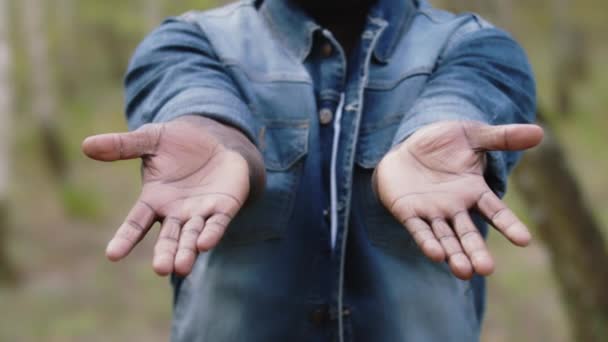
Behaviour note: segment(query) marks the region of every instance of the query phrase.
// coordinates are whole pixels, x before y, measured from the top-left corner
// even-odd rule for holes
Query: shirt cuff
[[[242,100],[233,94],[224,90],[209,88],[191,88],[180,93],[174,97],[162,107],[154,118],[154,122],[166,122],[185,115],[200,115],[212,119],[240,130],[244,134],[255,144],[257,144],[255,130],[250,109],[244,104]]]

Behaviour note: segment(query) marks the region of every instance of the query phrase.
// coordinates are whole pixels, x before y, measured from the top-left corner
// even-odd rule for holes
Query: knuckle
[[[179,254],[184,253],[194,255],[198,254],[195,248],[190,246],[181,246],[177,251]]]
[[[431,232],[427,229],[422,227],[421,227],[416,228],[412,233],[413,237],[421,241],[427,240],[433,238],[433,236]]]
[[[225,227],[222,225],[216,222],[212,222],[207,226],[205,230],[210,234],[216,236],[222,236],[225,230]]]
[[[465,260],[462,258],[467,258],[465,254],[460,250],[454,250],[456,251],[451,251],[448,256],[448,259],[452,260],[456,258],[461,258],[459,259]]]
[[[164,234],[160,236],[159,237],[159,243],[164,243],[173,244],[178,242],[178,239],[176,235],[170,234]]]
[[[144,226],[143,226],[139,223],[133,220],[129,219],[130,220],[126,220],[126,223],[129,228],[129,229],[134,230],[138,232],[143,232],[146,230]]]
[[[135,244],[139,239],[139,235],[133,233],[133,229],[128,231],[118,231],[115,237],[119,239],[123,240],[131,244]]]
[[[479,197],[477,201],[477,202],[481,202],[488,196],[494,195],[492,194],[494,193],[490,190],[485,190],[487,191],[482,192]]]
[[[506,207],[500,207],[494,214],[491,219],[492,221],[496,221],[500,219],[505,214],[509,212],[509,209]]]
[[[481,238],[481,236],[478,230],[476,229],[469,229],[461,234],[460,236],[460,240],[464,242],[464,241],[471,240],[477,240]]]
[[[188,235],[189,236],[194,237],[198,237],[201,231],[201,229],[193,228],[187,228],[182,231],[182,236]]]
[[[419,243],[421,248],[427,250],[431,249],[432,250],[435,246],[436,240],[432,238],[428,238],[421,240]]]
[[[154,253],[156,257],[166,257],[173,258],[177,252],[177,248],[173,246],[168,246],[164,245],[166,246],[156,246],[154,250]]]

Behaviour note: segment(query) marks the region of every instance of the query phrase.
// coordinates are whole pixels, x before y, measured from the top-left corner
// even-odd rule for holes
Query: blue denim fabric
[[[426,1],[380,0],[371,11],[359,45],[352,55],[347,57],[331,33],[317,25],[286,0],[242,1],[211,11],[189,13],[168,20],[144,40],[134,55],[126,79],[126,112],[132,130],[146,123],[167,121],[186,114],[199,114],[239,128],[263,153],[267,174],[266,193],[240,211],[217,249],[198,257],[193,273],[185,278],[174,278],[175,298],[172,340],[183,341],[478,341],[484,306],[484,280],[461,281],[452,276],[446,264],[435,264],[423,256],[406,230],[380,205],[371,188],[372,171],[388,150],[425,125],[444,120],[474,120],[492,124],[533,122],[535,107],[535,84],[525,54],[510,36],[473,14],[455,15],[432,8]],[[334,129],[319,119],[320,110],[335,111],[342,93],[345,100],[338,150],[338,248],[330,248],[329,217],[329,167]],[[497,193],[504,194],[507,174],[519,158],[516,152],[491,152],[486,180]],[[484,236],[487,229],[481,217],[473,216]]]

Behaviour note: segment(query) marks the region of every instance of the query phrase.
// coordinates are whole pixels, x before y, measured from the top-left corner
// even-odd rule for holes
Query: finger
[[[206,220],[203,231],[198,238],[197,243],[197,247],[199,251],[203,252],[208,251],[216,246],[219,242],[223,236],[232,218],[231,216],[225,213],[217,213],[212,216]]]
[[[146,203],[140,200],[138,201],[128,214],[124,222],[117,231],[114,237],[109,243],[106,250],[107,257],[112,261],[119,261],[128,255],[133,248],[143,237],[147,232],[155,219],[155,214],[153,209]]]
[[[166,276],[172,273],[174,269],[174,264],[175,258],[178,248],[178,241],[181,227],[181,223],[178,219],[171,217],[167,217],[164,221],[162,226],[154,249],[153,268],[158,275]]]
[[[465,279],[470,279],[473,274],[473,267],[467,256],[464,252],[451,227],[442,219],[434,219],[431,226],[436,237],[445,251],[449,265],[453,272],[458,278]]]
[[[179,242],[179,247],[175,261],[175,271],[180,275],[184,276],[190,273],[198,254],[197,245],[197,240],[203,230],[206,221],[200,216],[193,216],[184,226],[181,232]]]
[[[542,140],[544,134],[542,129],[539,125],[525,124],[520,124],[500,125],[496,126],[481,124],[468,124],[464,126],[469,142],[474,149],[487,150],[521,150],[530,148],[539,144]]]
[[[440,262],[445,260],[445,252],[428,225],[425,221],[417,217],[407,219],[404,223],[410,233],[423,253],[433,261]]]
[[[475,272],[481,275],[490,275],[494,270],[494,261],[487,248],[485,241],[477,228],[471,219],[467,211],[462,211],[454,216],[452,222],[461,244],[470,261],[471,261]]]
[[[82,145],[83,152],[90,158],[101,161],[112,161],[132,159],[144,156],[145,155],[154,153],[162,133],[162,125],[152,125],[143,126],[136,131],[125,133],[114,133],[98,135],[86,138]]]
[[[527,246],[531,240],[531,235],[527,228],[517,217],[489,188],[479,199],[477,205],[478,209],[492,224],[499,231],[513,243],[519,246]]]

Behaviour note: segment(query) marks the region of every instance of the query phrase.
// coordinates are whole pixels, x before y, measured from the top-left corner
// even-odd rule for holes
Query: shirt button
[[[310,317],[311,322],[315,325],[317,326],[321,326],[325,324],[329,317],[328,316],[328,308],[325,306],[323,306],[311,312]]]
[[[333,113],[330,109],[326,108],[322,109],[321,109],[319,113],[319,118],[320,122],[322,125],[326,125],[332,122],[333,118]]]
[[[321,52],[322,56],[326,58],[330,57],[333,53],[333,48],[331,44],[332,43],[327,42],[322,45]]]

